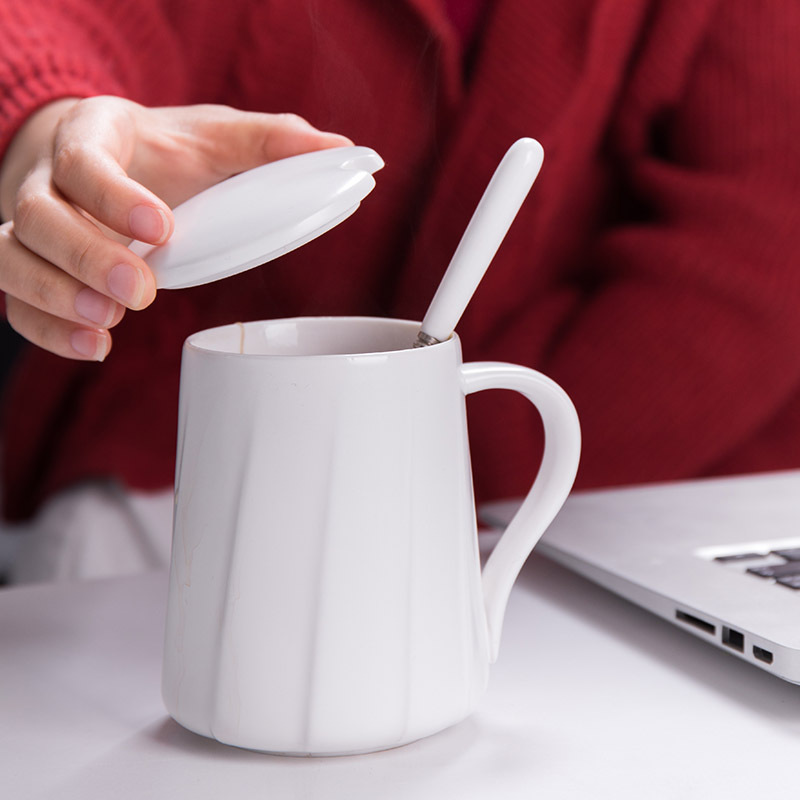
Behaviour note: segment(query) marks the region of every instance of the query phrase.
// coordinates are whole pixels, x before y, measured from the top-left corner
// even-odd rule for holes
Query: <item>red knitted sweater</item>
[[[460,325],[466,359],[504,359],[534,366],[560,382],[577,403],[585,438],[579,486],[655,480],[800,465],[800,97],[800,8],[795,2],[734,0],[496,0],[484,18],[468,63],[440,0],[229,1],[222,5],[210,0],[6,0],[0,7],[0,154],[23,119],[42,103],[63,95],[121,94],[146,104],[221,102],[249,109],[295,112],[377,150],[387,162],[376,189],[352,218],[322,238],[262,268],[208,287],[161,293],[149,310],[130,314],[114,332],[115,348],[104,364],[75,363],[29,348],[6,395],[3,440],[6,513],[15,519],[29,515],[47,494],[83,478],[112,475],[139,489],[169,486],[173,475],[179,362],[182,339],[194,330],[238,320],[301,314],[370,314],[420,318],[493,169],[510,142],[524,134],[540,139],[547,155],[536,187]],[[538,421],[524,400],[492,392],[469,402],[475,479],[480,499],[521,493],[530,481],[539,457]]]

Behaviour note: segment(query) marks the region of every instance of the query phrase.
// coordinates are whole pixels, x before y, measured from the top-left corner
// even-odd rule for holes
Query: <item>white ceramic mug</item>
[[[420,324],[386,318],[304,318],[230,325],[197,333],[186,340],[182,362],[175,518],[162,691],[169,714],[188,729],[232,745],[285,754],[347,754],[395,747],[441,730],[468,716],[486,688],[489,666],[496,656],[507,597],[521,566],[570,491],[578,465],[581,436],[574,406],[557,384],[533,370],[505,363],[462,363],[458,337],[426,348],[411,348]],[[514,389],[532,401],[543,419],[546,443],[542,464],[529,495],[480,573],[464,400],[466,394],[489,388]]]

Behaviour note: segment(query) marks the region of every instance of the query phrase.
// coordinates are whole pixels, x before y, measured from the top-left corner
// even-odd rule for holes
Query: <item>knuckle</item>
[[[300,131],[308,130],[313,128],[306,118],[298,114],[289,112],[285,112],[277,115],[276,121],[278,128],[288,128]]]
[[[61,126],[67,125],[74,119],[78,117],[82,114],[96,106],[99,98],[98,96],[80,98],[67,112],[61,120]]]
[[[115,187],[107,180],[96,180],[98,154],[85,144],[71,141],[59,145],[54,149],[52,171],[53,182],[66,198],[80,198],[80,203],[91,213],[96,213],[100,210],[106,209],[113,198]]]
[[[83,113],[90,112],[107,104],[110,98],[104,95],[97,95],[88,97],[82,98],[76,103],[71,112],[71,116],[77,116]]]
[[[13,214],[14,226],[17,231],[24,232],[34,228],[42,215],[46,215],[50,202],[48,196],[40,190],[34,190],[23,185],[17,195]]]
[[[28,277],[25,295],[31,305],[42,310],[49,310],[55,298],[55,287],[47,272],[39,270],[34,270]]]
[[[97,95],[79,99],[68,109],[60,120],[57,127],[57,141],[60,136],[69,131],[71,125],[82,118],[88,116],[92,117],[109,109],[122,102],[122,98],[118,98],[107,95]]]
[[[206,123],[213,124],[230,122],[245,113],[228,105],[222,104],[199,104],[193,107],[193,115],[200,124]]]
[[[93,266],[94,260],[92,256],[94,251],[93,242],[87,237],[80,240],[75,243],[70,250],[69,258],[68,271],[84,283],[88,283],[94,271]]]
[[[54,148],[53,155],[53,181],[61,188],[73,181],[87,162],[88,158],[85,145],[72,141],[59,141]]]
[[[115,209],[117,205],[115,201],[116,186],[113,186],[106,182],[95,182],[92,186],[90,194],[91,211],[97,214],[104,211],[106,212],[110,209]]]

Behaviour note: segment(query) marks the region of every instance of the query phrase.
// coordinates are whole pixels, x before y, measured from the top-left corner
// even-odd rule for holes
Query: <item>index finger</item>
[[[128,176],[122,164],[130,156],[126,151],[134,147],[135,122],[129,118],[129,110],[112,98],[89,98],[76,104],[58,126],[53,149],[52,176],[54,184],[65,198],[104,225],[126,237],[154,244],[163,243],[172,234],[173,220],[171,210],[160,198]]]

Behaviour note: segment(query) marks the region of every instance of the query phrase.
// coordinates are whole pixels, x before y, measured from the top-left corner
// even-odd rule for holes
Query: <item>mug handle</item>
[[[497,659],[504,615],[511,589],[523,565],[541,536],[557,514],[571,490],[578,468],[581,445],[581,434],[577,413],[568,395],[555,382],[538,372],[522,366],[498,362],[473,362],[461,365],[462,383],[465,395],[488,389],[508,389],[522,393],[537,409],[544,425],[545,443],[541,464],[535,479],[522,504],[494,548],[483,569],[482,578],[489,642],[490,664]]]

